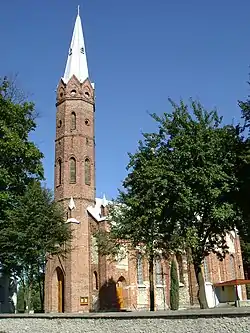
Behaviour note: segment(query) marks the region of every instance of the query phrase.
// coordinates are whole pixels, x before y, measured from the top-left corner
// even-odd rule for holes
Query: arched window
[[[101,217],[104,217],[106,215],[105,212],[105,208],[102,204],[101,207]]]
[[[232,255],[230,255],[230,267],[231,279],[233,279],[231,280],[236,279],[236,274],[235,265],[234,256]]]
[[[162,285],[163,283],[162,268],[162,264],[160,258],[157,258],[155,261],[155,279],[156,285]]]
[[[60,158],[58,161],[58,185],[61,185],[62,181],[62,162]]]
[[[224,267],[224,259],[223,261],[219,261],[219,271],[220,281],[224,281],[225,280]]]
[[[183,283],[183,285],[185,281],[184,280],[184,275],[183,260],[181,253],[177,253],[176,255],[176,259],[178,266],[179,279],[180,283]]]
[[[84,165],[85,171],[85,183],[86,185],[90,185],[91,183],[91,167],[89,158],[86,158],[85,161]]]
[[[75,130],[76,128],[76,116],[75,112],[72,112],[71,115],[71,130]]]
[[[141,254],[139,253],[137,256],[137,283],[138,285],[142,285],[143,283],[143,259]]]
[[[70,161],[70,183],[76,183],[76,162],[75,158],[71,157],[69,163]]]
[[[206,282],[210,282],[210,274],[208,264],[208,257],[205,257],[203,263],[204,274],[204,278]]]
[[[93,276],[93,288],[94,290],[98,290],[98,275],[96,271],[94,271]]]

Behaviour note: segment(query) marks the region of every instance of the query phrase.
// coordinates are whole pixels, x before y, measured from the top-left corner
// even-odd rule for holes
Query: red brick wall
[[[90,310],[92,299],[92,269],[90,263],[91,259],[90,254],[90,231],[87,207],[94,204],[95,198],[95,154],[94,131],[94,92],[88,79],[82,84],[73,76],[66,86],[61,80],[58,87],[57,96],[56,130],[55,151],[55,199],[63,204],[66,213],[68,209],[69,201],[72,195],[77,209],[72,211],[72,217],[76,218],[80,223],[71,225],[74,237],[71,245],[72,251],[63,262],[65,278],[65,292],[64,303],[66,312],[76,312]],[[49,260],[47,267],[45,303],[46,307],[46,311],[51,311],[53,302],[56,303],[53,297],[52,289],[54,288],[52,281],[56,282],[53,277],[57,263],[57,259]],[[91,162],[91,178],[90,185],[85,185],[84,168],[84,162],[87,157]],[[70,172],[69,167],[69,161],[72,156],[76,161],[76,184],[71,184],[69,176]],[[71,115],[73,111],[76,115],[76,129],[71,129]],[[59,158],[61,160],[62,176],[60,185],[58,181],[58,164]],[[89,297],[89,305],[83,306],[80,305],[80,297]],[[84,93],[88,90],[89,96]]]
[[[99,256],[98,263],[93,263],[92,243],[92,236],[98,228],[107,229],[107,223],[102,221],[99,225],[87,214],[87,207],[95,203],[95,153],[94,130],[94,92],[88,79],[82,84],[73,76],[66,86],[61,80],[57,92],[56,135],[55,146],[55,199],[62,203],[66,217],[69,201],[72,195],[77,208],[72,211],[72,217],[76,218],[80,223],[71,225],[74,235],[74,239],[72,243],[72,250],[65,260],[56,258],[50,259],[46,267],[45,306],[45,311],[57,311],[57,285],[56,268],[61,267],[64,275],[65,295],[64,300],[65,312],[72,312],[87,311],[93,307],[92,300],[103,294],[101,304],[104,308],[108,306],[115,306],[116,301],[116,286],[119,279],[123,279],[124,295],[124,302],[127,308],[133,309],[137,307],[138,294],[136,252],[128,251],[128,265],[126,269],[117,268],[117,264],[106,257]],[[207,259],[211,282],[216,282],[233,279],[230,267],[230,254],[221,263],[212,253]],[[185,273],[189,278],[189,285],[185,286],[189,288],[190,304],[198,304],[197,295],[198,287],[192,263],[189,262]],[[239,240],[237,236],[234,240],[235,251],[233,255],[236,277],[243,278],[243,267]],[[165,294],[166,302],[169,306],[170,271],[168,259],[162,262],[165,282]],[[69,161],[72,156],[76,161],[76,184],[71,184],[69,180]],[[87,157],[91,162],[91,178],[90,185],[85,185],[84,168],[84,162]],[[148,262],[144,257],[144,279],[148,291]],[[71,128],[71,112],[76,113],[76,129]],[[87,306],[80,306],[80,296],[88,297],[89,301]],[[94,285],[94,272],[98,272],[98,291]],[[61,162],[62,173],[61,184],[59,184],[59,158]],[[89,91],[89,97],[84,93]]]

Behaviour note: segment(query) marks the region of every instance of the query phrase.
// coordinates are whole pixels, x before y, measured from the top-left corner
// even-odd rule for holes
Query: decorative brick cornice
[[[88,139],[93,141],[94,143],[95,139],[95,138],[92,137],[81,133],[73,133],[71,134],[64,134],[59,137],[55,139],[55,142],[60,141],[62,139],[66,137],[79,137],[88,138]]]
[[[61,100],[56,103],[56,107],[57,107],[61,104],[68,100],[69,101],[74,101],[78,100],[83,101],[91,105],[95,105],[95,101],[93,100],[82,97],[65,97],[61,99],[59,99]],[[95,111],[95,108],[93,108],[93,111]]]
[[[93,200],[90,199],[83,196],[79,197],[81,196],[77,196],[73,198],[75,199],[73,200],[80,200],[87,201],[93,203]],[[58,199],[57,202],[60,202],[69,201],[71,197],[63,197],[65,198]]]

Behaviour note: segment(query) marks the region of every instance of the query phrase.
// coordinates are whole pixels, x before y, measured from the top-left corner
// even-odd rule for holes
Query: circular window
[[[85,125],[88,126],[90,125],[90,123],[89,119],[85,119]]]
[[[74,96],[76,94],[76,90],[74,88],[71,92],[71,96]]]
[[[63,92],[61,92],[60,95],[61,99],[63,96]]]
[[[84,94],[88,99],[90,97],[90,93],[87,91],[85,91]]]
[[[58,127],[59,129],[62,125],[62,121],[60,119],[58,122]]]

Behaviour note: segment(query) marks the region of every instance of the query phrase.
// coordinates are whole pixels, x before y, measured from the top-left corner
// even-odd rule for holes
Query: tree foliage
[[[173,259],[171,263],[170,282],[170,309],[173,310],[178,310],[179,306],[179,281],[177,269],[177,265],[175,260]]]
[[[16,312],[19,313],[24,313],[28,311],[34,311],[35,313],[39,313],[43,312],[43,304],[40,302],[42,301],[40,295],[40,287],[38,281],[35,280],[31,286],[28,285],[30,284],[25,284],[25,282],[22,278],[22,282],[19,285],[18,291],[17,294],[17,299]]]
[[[30,133],[35,130],[36,126],[35,119],[35,111],[34,104],[26,101],[21,91],[15,87],[14,83],[5,78],[0,80],[0,230],[1,228],[0,239],[1,248],[0,255],[0,259],[1,267],[7,268],[10,255],[5,249],[7,247],[14,248],[16,245],[13,240],[11,232],[6,239],[6,232],[9,228],[9,222],[7,218],[7,213],[16,203],[18,197],[24,194],[29,183],[35,179],[39,180],[43,179],[43,172],[42,161],[43,155],[39,150],[34,143],[29,140]]]
[[[5,78],[0,81],[0,231],[0,260],[1,268],[6,274],[15,276],[22,280],[23,286],[32,286],[36,282],[40,289],[40,297],[43,303],[43,293],[44,271],[46,259],[46,255],[64,255],[65,251],[64,245],[71,237],[70,231],[64,222],[63,211],[54,201],[52,193],[41,185],[40,181],[44,179],[42,161],[43,155],[33,142],[29,138],[30,133],[36,129],[34,104],[26,101],[18,89]]]
[[[22,195],[16,198],[16,202],[6,211],[6,226],[2,229],[0,240],[1,254],[4,259],[4,263],[7,268],[23,280],[23,286],[32,285],[36,281],[40,286],[40,291],[42,302],[43,303],[44,274],[47,255],[66,255],[66,250],[65,243],[71,239],[71,233],[70,229],[64,220],[63,211],[59,205],[54,201],[51,191],[42,187],[39,181],[34,181],[28,185],[26,192]]]
[[[0,82],[0,216],[6,206],[8,206],[9,201],[13,195],[23,193],[30,180],[34,178],[43,179],[43,172],[42,161],[43,155],[35,145],[34,143],[29,140],[29,134],[36,129],[34,104],[28,102],[24,102],[20,104],[15,104],[10,97],[10,83],[5,79]]]
[[[158,249],[170,249],[174,247],[185,247],[190,250],[199,286],[199,293],[198,297],[202,308],[207,307],[204,289],[204,282],[201,269],[203,258],[213,251],[222,257],[227,251],[225,236],[226,232],[233,229],[238,221],[238,213],[237,208],[231,200],[231,193],[237,190],[237,179],[235,171],[235,161],[237,157],[237,149],[239,142],[238,129],[233,127],[224,125],[216,110],[206,111],[199,102],[190,100],[190,108],[182,100],[179,105],[170,100],[172,112],[164,113],[162,117],[152,114],[153,119],[158,123],[158,131],[154,133],[145,133],[143,141],[139,142],[138,150],[134,155],[130,154],[129,172],[123,184],[125,190],[120,193],[118,199],[119,208],[113,216],[113,220],[118,222],[112,228],[118,235],[131,241],[134,245],[143,244],[151,254]]]
[[[173,231],[170,219],[166,220],[166,213],[164,210],[166,199],[166,184],[164,178],[164,168],[165,162],[161,151],[154,151],[154,146],[146,145],[141,141],[139,144],[138,152],[134,155],[130,154],[130,161],[127,168],[129,173],[123,183],[124,190],[119,192],[117,200],[109,207],[110,215],[110,232],[108,236],[113,241],[108,243],[114,244],[114,248],[118,248],[121,244],[120,240],[126,241],[129,246],[142,252],[148,258],[149,266],[150,298],[150,310],[154,311],[155,307],[154,302],[154,258],[159,255],[159,250],[163,256],[165,250],[169,250],[171,242],[174,238]],[[165,224],[161,223],[164,218]]]
[[[242,214],[242,219],[243,223],[238,226],[239,232],[241,239],[241,243],[243,262],[246,272],[250,266],[250,207],[249,203],[250,189],[250,102],[249,97],[244,101],[239,101],[238,103],[240,108],[243,121],[243,125],[240,127],[241,141],[238,147],[238,157],[236,165],[237,169],[238,187],[239,191],[235,193],[233,200],[234,199],[238,207],[240,207]],[[245,277],[249,279],[249,276]]]
[[[241,115],[243,120],[243,124],[242,128],[244,132],[245,129],[248,129],[248,133],[249,133],[250,121],[250,96],[248,96],[248,98],[244,101],[240,100],[239,99],[238,104],[241,110]],[[248,85],[250,85],[250,82],[248,82]]]

